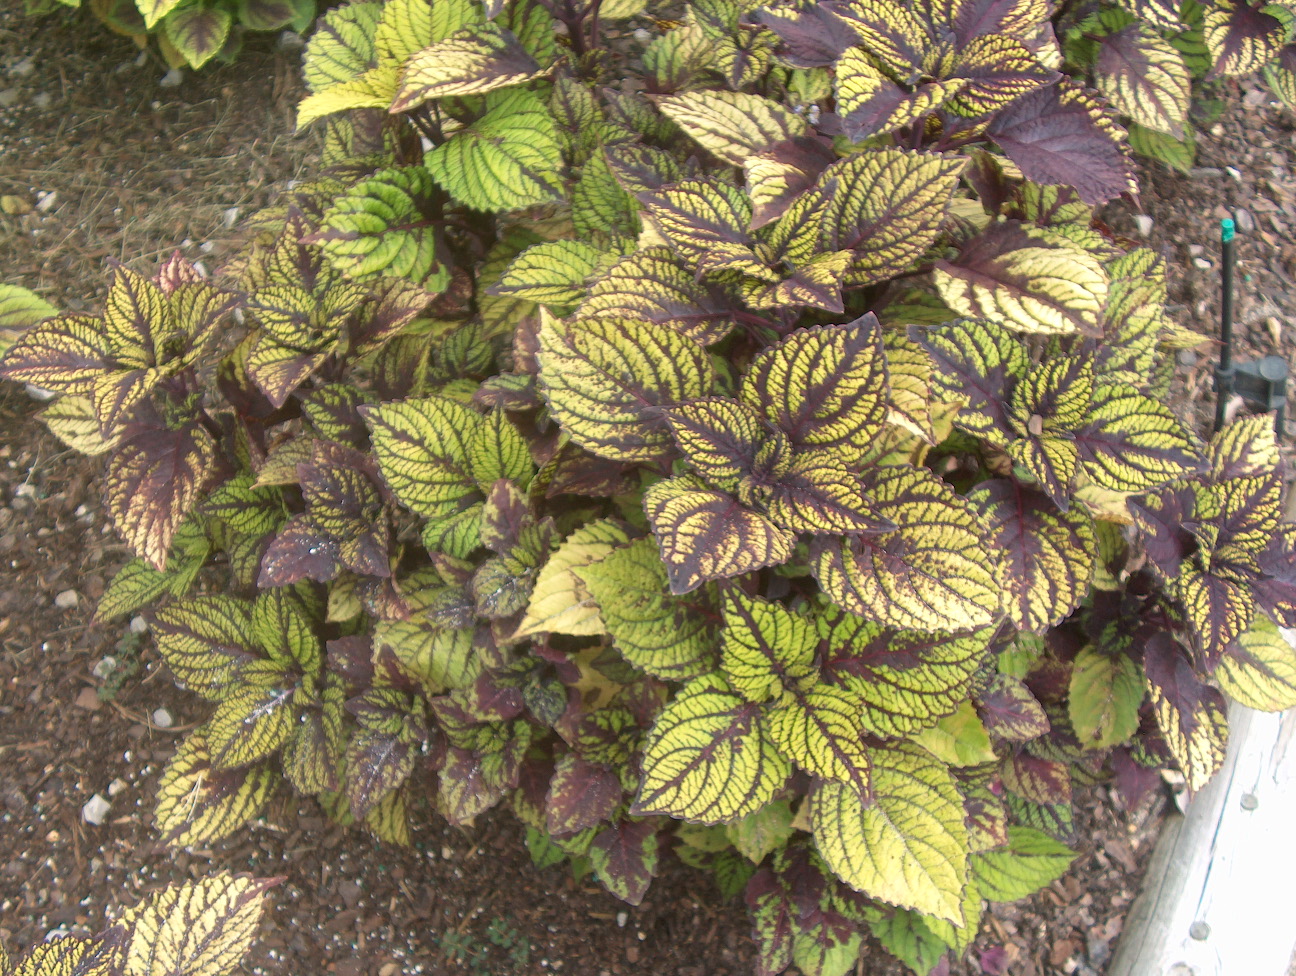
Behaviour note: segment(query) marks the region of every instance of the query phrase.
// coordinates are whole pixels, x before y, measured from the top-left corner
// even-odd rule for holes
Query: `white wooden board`
[[[1296,710],[1272,715],[1234,705],[1230,710],[1230,735],[1226,763],[1212,781],[1190,800],[1186,815],[1172,814],[1165,825],[1146,875],[1143,891],[1132,907],[1106,976],[1285,976],[1296,940]],[[1284,630],[1284,636],[1296,647],[1296,632]]]

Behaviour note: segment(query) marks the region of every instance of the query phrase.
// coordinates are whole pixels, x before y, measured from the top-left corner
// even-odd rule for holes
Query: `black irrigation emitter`
[[[1254,361],[1233,363],[1233,285],[1235,262],[1235,225],[1233,219],[1221,220],[1221,258],[1222,286],[1220,331],[1221,347],[1219,364],[1215,371],[1215,387],[1217,398],[1214,429],[1218,432],[1223,425],[1228,400],[1236,392],[1251,409],[1261,412],[1274,412],[1275,431],[1280,438],[1284,433],[1287,398],[1288,364],[1281,356],[1270,355]]]

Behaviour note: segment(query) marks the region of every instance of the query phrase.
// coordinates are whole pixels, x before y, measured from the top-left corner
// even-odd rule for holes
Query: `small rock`
[[[33,208],[30,202],[24,197],[13,195],[2,195],[0,199],[0,209],[6,214],[12,216],[19,216],[31,213]]]
[[[95,689],[87,687],[81,690],[74,702],[75,706],[88,711],[93,711],[97,710],[102,706],[102,702],[98,694]]]
[[[96,826],[102,825],[111,806],[110,802],[97,792],[82,806],[82,817],[86,822]]]
[[[1242,173],[1238,168],[1230,166],[1223,169],[1232,179],[1239,183],[1242,183]]]
[[[170,728],[174,724],[174,720],[168,709],[161,707],[152,712],[152,721],[155,726],[162,729]]]
[[[1224,175],[1224,170],[1217,167],[1193,167],[1189,174],[1194,177],[1218,177]]]
[[[36,195],[37,200],[36,205],[36,210],[42,213],[47,213],[54,207],[58,200],[58,193],[55,191],[38,191]]]
[[[8,108],[17,104],[20,98],[20,91],[14,88],[0,90],[0,108]]]
[[[54,599],[54,605],[59,609],[67,610],[76,608],[79,604],[79,595],[76,590],[69,589],[61,592],[56,595]]]
[[[18,61],[9,68],[7,73],[10,77],[19,78],[23,78],[30,77],[35,71],[34,56],[28,56]]]
[[[1265,102],[1267,95],[1262,89],[1251,89],[1243,96],[1243,104],[1248,108],[1255,108],[1259,107]]]
[[[1198,357],[1196,352],[1190,349],[1184,349],[1177,352],[1176,357],[1179,364],[1188,367],[1194,366],[1197,363]]]
[[[136,634],[142,634],[147,632],[149,628],[147,620],[142,616],[137,615],[130,620],[129,627],[130,632]]]
[[[1254,218],[1250,212],[1243,208],[1237,208],[1234,213],[1234,219],[1236,224],[1237,230],[1247,235],[1255,230],[1255,222]]]
[[[101,680],[106,680],[113,672],[116,668],[118,663],[115,657],[108,655],[99,660],[92,669],[92,674]]]
[[[285,30],[277,37],[277,45],[280,50],[299,50],[305,46],[305,39],[297,32],[290,30]]]
[[[111,799],[115,797],[127,788],[128,784],[122,778],[116,778],[110,782],[108,789],[108,795]]]
[[[1219,123],[1215,123],[1210,129],[1210,133],[1212,137],[1217,139],[1222,137],[1224,134],[1224,129],[1223,125]]]
[[[32,99],[32,105],[37,109],[42,111],[48,109],[52,103],[52,95],[47,92],[38,92]]]
[[[1134,215],[1134,219],[1139,235],[1145,238],[1149,237],[1153,227],[1153,218],[1145,214]]]
[[[158,82],[159,86],[165,88],[172,88],[177,87],[183,82],[183,72],[178,68],[172,68]]]
[[[1212,267],[1211,262],[1201,257],[1192,259],[1194,266],[1202,270],[1207,270]]]
[[[57,393],[29,384],[25,384],[25,391],[30,398],[39,402],[47,402],[53,399]]]
[[[628,913],[624,911],[619,911],[616,916],[616,923],[619,928],[624,928],[628,921]]]
[[[1194,257],[1201,257],[1204,253],[1204,247],[1200,244],[1190,244],[1188,247],[1189,256]]]
[[[1282,335],[1282,325],[1280,320],[1274,316],[1266,317],[1265,325],[1271,339],[1275,347],[1280,346]]]

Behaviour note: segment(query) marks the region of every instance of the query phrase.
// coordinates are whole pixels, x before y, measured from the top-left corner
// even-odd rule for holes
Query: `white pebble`
[[[7,73],[10,77],[21,78],[25,78],[30,76],[35,72],[34,60],[34,56],[28,56],[18,61],[9,68]]]
[[[97,792],[82,806],[82,817],[88,823],[97,826],[102,824],[111,806],[110,802]]]
[[[628,921],[628,913],[624,911],[619,911],[616,916],[616,923],[619,928],[624,928]]]
[[[142,616],[137,615],[130,620],[129,627],[130,632],[136,634],[141,634],[148,631],[148,621]]]
[[[166,708],[158,708],[152,714],[152,718],[153,724],[159,728],[164,729],[170,728],[174,723],[174,719]]]
[[[96,663],[92,670],[92,674],[97,678],[104,680],[117,668],[117,661],[114,657],[109,655],[104,657]]]
[[[57,608],[65,610],[76,608],[79,604],[79,594],[74,589],[68,589],[57,594],[54,599],[54,604]]]
[[[108,789],[108,796],[111,798],[115,797],[124,790],[126,789],[128,784],[120,778],[116,778],[110,782]]]
[[[1139,235],[1145,238],[1149,237],[1153,227],[1153,218],[1145,214],[1135,215],[1134,219]]]
[[[232,229],[236,224],[241,214],[241,208],[236,206],[223,210],[222,219],[223,224],[226,229]]]
[[[177,68],[173,68],[166,73],[158,82],[159,86],[165,88],[172,88],[177,87],[183,82],[183,74],[181,70]]]
[[[39,402],[47,402],[57,396],[57,393],[26,383],[25,390],[29,397]]]

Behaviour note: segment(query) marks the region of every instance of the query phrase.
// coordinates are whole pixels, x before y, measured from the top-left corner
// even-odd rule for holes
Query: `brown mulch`
[[[58,933],[93,931],[154,886],[220,869],[283,877],[250,965],[252,972],[375,974],[575,974],[579,976],[746,976],[754,967],[745,913],[740,903],[722,903],[708,879],[668,859],[642,907],[625,906],[588,879],[576,883],[563,868],[534,871],[512,818],[497,813],[464,830],[428,818],[412,851],[377,845],[367,835],[330,826],[311,802],[283,796],[260,823],[210,850],[176,853],[157,849],[149,814],[157,778],[183,730],[204,719],[203,703],[175,688],[156,654],[124,621],[92,625],[93,605],[127,554],[106,524],[96,486],[98,464],[72,455],[44,431],[21,388],[0,386],[0,794],[0,942],[17,951]],[[64,310],[96,308],[105,286],[104,259],[120,258],[143,270],[184,240],[186,254],[218,264],[232,207],[245,217],[286,181],[309,168],[316,143],[292,133],[298,55],[264,40],[237,64],[159,88],[163,68],[85,19],[29,21],[0,10],[0,194],[26,200],[33,212],[0,217],[0,281],[31,286]],[[1221,120],[1219,136],[1202,142],[1203,167],[1240,166],[1242,179],[1208,174],[1189,182],[1158,171],[1142,201],[1154,218],[1152,243],[1169,248],[1178,314],[1201,331],[1214,330],[1212,270],[1193,266],[1194,256],[1213,261],[1215,208],[1241,205],[1253,212],[1255,232],[1242,235],[1240,267],[1253,281],[1239,296],[1240,331],[1251,353],[1272,351],[1270,318],[1289,322],[1296,258],[1292,119],[1263,100]],[[1076,801],[1081,853],[1069,875],[1028,901],[991,910],[974,949],[952,974],[1102,974],[1155,839],[1165,799],[1127,815],[1100,786]],[[1181,369],[1185,390],[1201,394],[1210,359],[1204,354]],[[893,976],[902,970],[875,946],[858,969],[873,976]],[[81,808],[95,793],[112,801],[102,827],[84,822]],[[1135,237],[1129,217],[1111,218],[1119,231]],[[1275,340],[1290,357],[1293,329]],[[119,662],[115,673],[102,676],[105,656]]]

